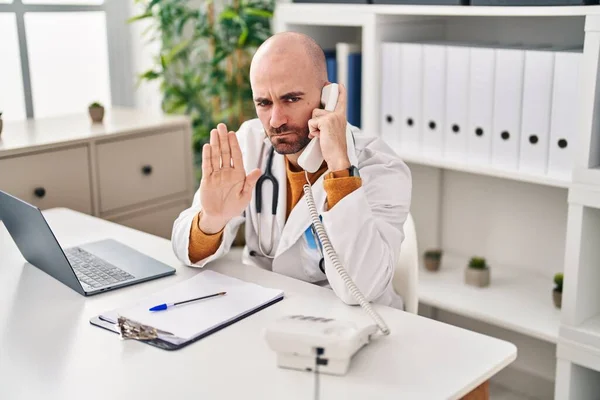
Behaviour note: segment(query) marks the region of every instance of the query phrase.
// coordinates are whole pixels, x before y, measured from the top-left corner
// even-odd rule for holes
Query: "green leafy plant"
[[[556,286],[555,286],[554,290],[560,293],[562,293],[563,287],[563,280],[564,278],[563,273],[556,273],[554,276],[554,282]]]
[[[486,264],[486,259],[482,257],[472,257],[469,262],[468,267],[474,269],[487,269],[488,267],[487,262]]]
[[[153,68],[140,74],[140,82],[159,80],[162,93],[162,107],[164,112],[172,114],[184,114],[191,117],[193,129],[193,144],[198,163],[202,145],[208,141],[211,130],[220,122],[224,122],[230,130],[237,130],[242,122],[255,116],[255,112],[249,78],[249,69],[252,56],[257,48],[271,35],[270,21],[273,15],[275,0],[232,0],[227,4],[219,5],[220,11],[212,0],[204,1],[198,9],[197,3],[189,0],[134,0],[143,5],[144,11],[128,21],[150,20],[151,24],[144,34],[149,36],[149,41],[159,41],[161,50],[156,56]]]
[[[89,107],[92,108],[99,108],[104,106],[100,103],[98,102],[94,102],[92,103],[91,103]]]

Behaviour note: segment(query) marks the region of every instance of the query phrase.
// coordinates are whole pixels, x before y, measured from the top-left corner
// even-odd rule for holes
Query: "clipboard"
[[[264,287],[224,275],[208,269],[190,279],[151,295],[126,307],[106,312],[91,318],[90,324],[120,335],[124,339],[137,340],[165,350],[178,350],[260,311],[284,299],[283,291]],[[149,305],[156,304],[157,300],[168,301],[178,298],[192,297],[202,291],[206,292],[215,291],[216,289],[228,292],[223,298],[192,303],[163,311],[153,312],[147,311]]]
[[[138,339],[129,339],[131,340],[135,340],[166,350],[177,350],[197,341],[241,320],[268,307],[284,299],[282,296],[244,315],[240,316],[235,319],[214,328],[190,340],[177,344],[172,343],[159,338],[146,340]],[[111,321],[104,319],[100,316],[97,316],[90,319],[91,324],[120,335],[121,333],[117,324]]]

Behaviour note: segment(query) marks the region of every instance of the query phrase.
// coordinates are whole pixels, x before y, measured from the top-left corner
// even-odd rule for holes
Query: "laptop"
[[[0,218],[25,259],[30,263],[79,293],[88,296],[173,274],[176,270],[115,240],[107,239],[65,249],[61,247],[39,208],[0,190]]]

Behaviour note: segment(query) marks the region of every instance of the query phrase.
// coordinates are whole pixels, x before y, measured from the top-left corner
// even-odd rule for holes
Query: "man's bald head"
[[[310,37],[298,33],[287,32],[274,35],[264,42],[255,53],[250,68],[250,78],[256,111],[267,135],[278,153],[288,155],[292,163],[310,141],[308,123],[312,116],[314,110],[321,107],[320,100],[323,87],[327,84],[327,70],[323,51]]]
[[[292,73],[296,68],[310,68],[310,75],[314,76],[315,84],[320,87],[324,86],[327,81],[327,73],[325,56],[321,47],[310,37],[304,34],[293,32],[283,32],[274,35],[267,39],[256,51],[251,64],[250,77],[265,65],[262,64],[276,62],[289,64]]]

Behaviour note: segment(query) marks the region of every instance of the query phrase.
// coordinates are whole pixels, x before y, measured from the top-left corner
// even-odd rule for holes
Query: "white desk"
[[[89,216],[64,209],[52,209],[44,212],[59,241],[66,247],[108,237],[112,237],[178,269],[176,275],[86,298],[25,262],[5,228],[0,222],[0,399],[136,399],[313,399],[314,377],[311,373],[276,368],[275,355],[268,347],[263,335],[264,327],[280,316],[292,313],[320,315],[369,322],[361,308],[346,306],[329,290],[260,269],[242,265],[238,260],[240,252],[235,252],[208,267],[222,273],[264,285],[284,289],[286,298],[280,302],[181,350],[170,352],[134,341],[123,341],[115,334],[91,325],[89,319],[101,312],[116,307],[196,274],[201,270],[181,266],[173,254],[169,241]],[[377,306],[393,333],[373,342],[359,352],[345,377],[320,375],[320,399],[453,399],[461,397],[488,379],[516,358],[516,348],[512,344],[391,308]]]

